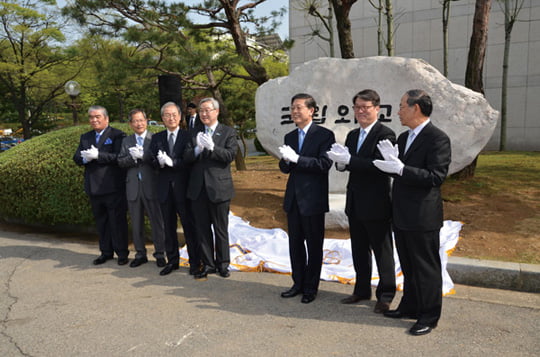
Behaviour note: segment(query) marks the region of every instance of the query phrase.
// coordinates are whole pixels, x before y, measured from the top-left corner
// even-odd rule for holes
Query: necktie
[[[195,116],[192,116],[190,120],[190,128],[194,128],[195,124]]]
[[[207,128],[206,131],[207,134],[211,136],[213,133],[213,132],[212,128]]]
[[[136,137],[137,143],[138,145],[143,146],[143,139],[142,137],[137,135]],[[140,180],[142,180],[142,175],[140,171],[139,171],[137,176],[138,176],[139,181]]]
[[[172,154],[174,147],[175,142],[174,133],[170,133],[169,136],[168,142],[169,150],[169,154]]]
[[[95,138],[95,143],[98,144],[101,134],[100,133],[96,133]]]
[[[360,149],[365,139],[366,135],[366,131],[363,129],[361,129],[357,145],[357,149],[356,151],[357,153]]]
[[[303,130],[299,129],[298,132],[299,136],[298,140],[299,138],[299,146],[298,144],[299,152],[302,148],[303,142],[304,142],[305,134]]]
[[[415,137],[415,133],[413,131],[409,131],[408,139],[407,140],[405,149],[405,153],[407,152],[410,146],[414,140]]]

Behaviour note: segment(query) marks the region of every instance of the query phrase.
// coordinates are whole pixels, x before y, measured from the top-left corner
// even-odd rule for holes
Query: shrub
[[[80,135],[91,129],[87,124],[58,130],[35,137],[20,144],[0,154],[0,218],[4,221],[35,226],[45,226],[53,228],[93,230],[95,225],[88,198],[84,191],[83,182],[83,168],[76,165],[72,159],[79,143]],[[127,124],[114,123],[111,125],[129,134],[132,133]],[[149,130],[159,131],[164,129],[158,127]]]

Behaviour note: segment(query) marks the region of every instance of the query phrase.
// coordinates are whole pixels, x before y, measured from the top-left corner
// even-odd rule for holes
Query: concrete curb
[[[538,293],[540,292],[540,265],[527,264],[473,259],[457,257],[450,257],[447,266],[447,270],[454,283],[468,285],[490,288],[502,289]]]

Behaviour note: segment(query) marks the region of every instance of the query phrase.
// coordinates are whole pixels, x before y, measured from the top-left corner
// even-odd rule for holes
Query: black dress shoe
[[[161,258],[160,256],[160,258],[156,258],[156,263],[157,267],[165,267],[166,263],[166,262],[165,258]]]
[[[208,274],[207,270],[203,269],[200,271],[195,273],[194,275],[194,279],[197,280],[203,281],[207,280],[207,276]]]
[[[99,257],[92,261],[94,265],[99,265],[104,263],[108,260],[112,259],[112,256],[110,256],[100,255]]]
[[[388,302],[377,301],[377,302],[374,308],[374,312],[377,313],[383,313],[389,311],[390,303]]]
[[[340,300],[341,303],[344,304],[354,304],[360,301],[366,300],[370,300],[371,298],[371,296],[362,296],[354,295],[354,294],[352,295],[347,297]]]
[[[281,297],[284,298],[291,298],[296,296],[302,292],[298,289],[294,287],[291,288],[281,293]]]
[[[143,257],[139,258],[135,258],[130,264],[130,267],[137,267],[148,262],[148,261],[147,257]]]
[[[314,301],[316,297],[316,294],[305,294],[302,296],[301,303],[307,304],[310,303]]]
[[[224,269],[219,271],[219,275],[224,278],[226,278],[230,277],[230,273],[228,269]]]
[[[170,274],[173,270],[178,270],[179,268],[178,264],[173,264],[169,263],[161,270],[159,274],[162,276]]]
[[[428,325],[424,325],[419,323],[415,323],[411,328],[409,331],[411,335],[420,336],[420,335],[424,335],[430,333],[435,326],[433,327]]]
[[[124,265],[128,263],[129,261],[130,260],[126,257],[121,257],[121,258],[119,257],[117,261],[117,264],[120,265]]]
[[[389,310],[385,312],[383,312],[383,314],[385,317],[394,318],[415,318],[417,317],[412,314],[410,314],[404,313],[398,309],[394,310]]]

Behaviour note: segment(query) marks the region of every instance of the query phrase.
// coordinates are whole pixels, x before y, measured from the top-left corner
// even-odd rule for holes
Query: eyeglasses
[[[305,108],[307,108],[307,106],[303,106],[299,105],[297,106],[291,106],[291,111],[297,110],[301,110]]]
[[[204,114],[208,114],[216,109],[201,109],[200,108],[199,113]]]
[[[353,106],[353,109],[356,111],[366,111],[371,108],[375,106],[372,105],[370,106],[355,106],[357,105]]]
[[[162,115],[164,118],[177,118],[179,115],[176,113],[166,113]]]

